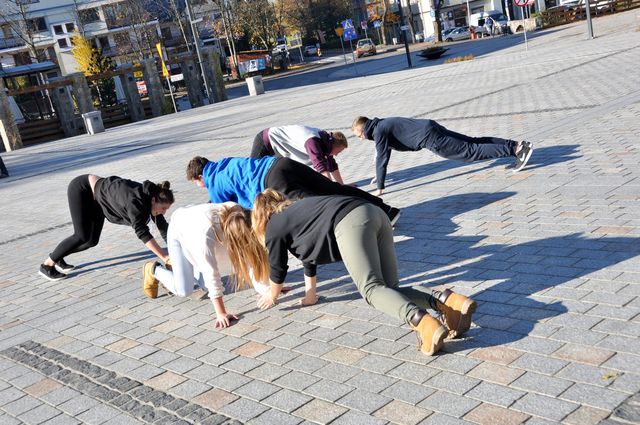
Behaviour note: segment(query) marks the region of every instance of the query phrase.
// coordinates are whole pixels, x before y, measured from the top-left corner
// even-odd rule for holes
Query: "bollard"
[[[87,128],[87,133],[92,135],[98,133],[104,132],[105,130],[102,118],[100,111],[93,111],[91,112],[83,113],[82,115],[85,125],[86,130]]]
[[[251,77],[246,79],[247,85],[251,96],[256,96],[262,94],[265,92],[263,83],[262,78],[259,74],[258,76]]]

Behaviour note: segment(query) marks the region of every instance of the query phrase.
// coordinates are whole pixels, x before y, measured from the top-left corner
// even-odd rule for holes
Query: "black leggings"
[[[93,193],[89,183],[89,175],[82,175],[73,179],[68,186],[68,199],[70,212],[74,229],[74,234],[63,240],[58,245],[50,255],[51,260],[57,262],[70,254],[88,249],[97,245],[99,240],[104,223],[105,217],[99,204],[95,201]]]
[[[251,152],[249,158],[261,158],[267,156],[275,156],[274,152],[270,152],[270,150],[265,146],[263,136],[263,131],[260,131],[255,137],[253,143]]]
[[[291,199],[298,199],[310,196],[335,195],[351,196],[361,198],[381,208],[387,214],[391,207],[383,202],[382,199],[369,193],[355,187],[334,182],[307,166],[297,162],[289,158],[278,158],[271,166],[265,177],[265,187],[274,189],[281,192]]]

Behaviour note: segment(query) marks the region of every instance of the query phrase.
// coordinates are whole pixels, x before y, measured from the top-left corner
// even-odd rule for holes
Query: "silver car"
[[[461,40],[470,38],[470,35],[469,28],[465,26],[466,27],[457,27],[450,31],[445,37],[445,41],[449,42]]]

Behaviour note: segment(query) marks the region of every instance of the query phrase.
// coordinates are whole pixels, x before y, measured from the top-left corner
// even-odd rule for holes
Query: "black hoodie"
[[[148,180],[140,183],[114,176],[99,179],[95,186],[95,199],[101,207],[106,219],[111,223],[128,225],[132,226],[138,238],[145,243],[153,238],[147,224],[153,217],[157,227],[165,241],[168,225],[164,217],[160,215],[151,217],[151,199],[158,194],[158,186]]]
[[[431,128],[431,120],[421,120],[398,117],[391,117],[382,119],[375,118],[367,120],[364,126],[364,133],[366,138],[375,141],[376,155],[376,176],[378,189],[384,189],[388,163],[390,159],[391,150],[404,151],[417,151],[423,148],[426,141],[428,132]]]

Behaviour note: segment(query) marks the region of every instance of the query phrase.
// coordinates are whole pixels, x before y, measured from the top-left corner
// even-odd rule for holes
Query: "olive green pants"
[[[388,218],[382,210],[372,204],[366,204],[356,208],[347,214],[335,227],[335,234],[339,250],[346,268],[361,294],[368,304],[390,316],[398,318],[408,324],[415,314],[421,309],[436,309],[435,291],[418,286],[410,287],[400,287],[397,271],[397,261],[394,247],[392,227]]]

